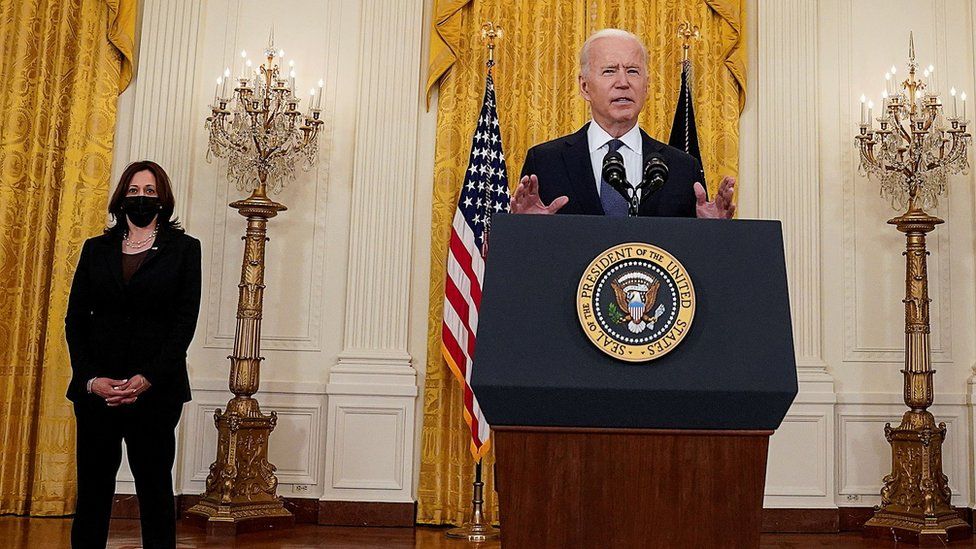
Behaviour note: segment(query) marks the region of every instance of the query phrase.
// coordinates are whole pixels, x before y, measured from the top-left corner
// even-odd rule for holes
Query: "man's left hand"
[[[696,213],[698,218],[723,219],[728,219],[732,218],[736,210],[736,206],[733,201],[736,180],[730,176],[725,176],[722,181],[718,192],[714,201],[707,201],[706,193],[704,188],[701,183],[696,182],[694,185],[694,190],[696,197]]]

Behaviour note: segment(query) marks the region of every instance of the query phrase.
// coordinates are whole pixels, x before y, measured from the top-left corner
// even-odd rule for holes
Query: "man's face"
[[[579,77],[581,95],[590,105],[593,118],[606,130],[611,133],[619,131],[621,135],[634,126],[646,100],[648,85],[648,79],[645,58],[639,45],[635,40],[624,37],[604,37],[593,42],[590,47],[587,72]]]

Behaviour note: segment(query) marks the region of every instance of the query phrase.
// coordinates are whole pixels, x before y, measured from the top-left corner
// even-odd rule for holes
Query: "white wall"
[[[135,81],[121,100],[116,153],[116,177],[128,161],[147,157],[161,162],[173,178],[179,200],[177,214],[203,245],[204,289],[199,325],[188,357],[194,400],[186,406],[180,432],[176,485],[181,493],[200,494],[216,449],[213,413],[230,399],[227,383],[233,337],[245,220],[226,204],[245,195],[224,178],[224,161],[207,162],[205,122],[215,79],[227,65],[238,75],[241,49],[257,64],[273,24],[277,44],[296,65],[301,96],[321,77],[326,81],[318,166],[289,184],[275,199],[290,207],[270,222],[262,345],[261,389],[257,395],[265,411],[278,411],[278,425],[270,440],[270,459],[277,467],[280,495],[323,499],[409,502],[414,501],[420,404],[417,396],[425,362],[430,203],[435,116],[422,108],[421,86],[427,31],[424,1],[357,0],[260,2],[253,0],[145,0],[142,5],[139,61]],[[119,492],[132,492],[131,476],[122,471]]]
[[[898,214],[879,195],[878,184],[858,175],[853,139],[859,115],[858,97],[864,92],[880,103],[884,72],[894,63],[904,77],[909,30],[914,30],[917,59],[924,66],[935,64],[938,89],[973,89],[973,3],[968,0],[779,0],[750,3],[751,48],[749,108],[743,130],[757,135],[743,138],[743,173],[758,174],[758,185],[744,181],[750,200],[742,205],[744,216],[783,218],[787,240],[801,393],[781,428],[772,439],[765,502],[768,507],[820,507],[877,505],[882,477],[890,471],[890,449],[882,434],[885,422],[897,423],[906,408],[902,401],[904,258],[904,237],[884,221]],[[973,435],[969,393],[976,351],[974,347],[973,174],[952,178],[950,195],[935,213],[947,220],[929,240],[929,269],[936,396],[933,414],[949,426],[943,461],[957,505],[973,505],[972,445]]]
[[[415,498],[426,346],[430,205],[436,112],[421,107],[430,0],[288,0],[269,5],[252,0],[145,0],[137,80],[122,100],[116,156],[118,172],[125,161],[145,157],[161,160],[174,177],[187,230],[203,241],[205,290],[199,327],[189,356],[194,399],[186,408],[181,430],[177,488],[184,493],[200,493],[216,448],[212,412],[227,402],[227,358],[232,342],[244,220],[225,204],[242,195],[222,177],[222,162],[207,163],[204,122],[215,76],[245,47],[255,61],[274,22],[278,45],[297,63],[300,90],[325,77],[325,127],[318,167],[289,185],[277,198],[290,208],[270,223],[261,392],[257,394],[264,408],[280,413],[270,452],[278,471],[281,495],[340,500],[408,502]],[[877,184],[857,176],[852,137],[858,117],[856,96],[880,94],[884,71],[894,63],[904,72],[908,31],[914,28],[919,61],[936,65],[938,87],[974,90],[973,34],[976,0],[763,0],[748,3],[749,87],[741,126],[740,215],[784,220],[800,383],[798,399],[771,444],[766,495],[768,507],[822,507],[874,505],[890,460],[882,428],[901,415],[903,240],[885,221],[896,214],[878,196]],[[950,423],[944,461],[958,505],[974,505],[972,378],[974,363],[974,175],[952,179],[951,194],[937,213],[948,220],[929,241],[937,420]]]

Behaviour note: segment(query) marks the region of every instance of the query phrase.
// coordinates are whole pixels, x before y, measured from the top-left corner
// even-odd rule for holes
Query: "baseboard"
[[[318,520],[318,524],[334,526],[369,526],[392,527],[414,527],[416,520],[416,506],[415,502],[403,503],[368,502],[328,501],[320,501]]]
[[[324,501],[306,498],[291,498],[285,497],[283,506],[295,515],[295,523],[302,523],[338,526],[412,527],[415,523],[416,511],[415,503]],[[117,494],[113,502],[112,518],[131,519],[138,519],[140,514],[136,495]],[[187,510],[199,501],[200,495],[177,495],[176,500],[178,516],[183,516]]]
[[[866,521],[872,517],[874,512],[874,507],[843,507],[834,509],[789,509],[767,508],[763,509],[762,533],[834,533],[850,531],[860,531]],[[969,524],[973,524],[973,509],[967,508],[957,508],[960,517]]]
[[[416,512],[416,503],[326,501],[304,498],[284,498],[285,507],[294,514],[296,523],[316,524],[333,526],[410,527],[415,526]],[[763,508],[762,533],[834,533],[860,530],[865,522],[873,515],[874,509],[870,507],[842,507],[834,509]],[[112,518],[139,519],[138,501],[135,495],[117,494],[113,503]],[[199,495],[180,495],[175,498],[180,517],[199,500]],[[957,508],[960,518],[973,525],[974,510],[969,508]]]
[[[762,515],[762,532],[767,533],[835,533],[841,531],[840,526],[841,522],[838,509],[796,509],[764,508]]]

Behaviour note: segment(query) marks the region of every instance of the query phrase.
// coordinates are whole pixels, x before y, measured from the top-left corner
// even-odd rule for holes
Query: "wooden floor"
[[[498,542],[475,544],[446,539],[442,529],[424,527],[412,528],[364,528],[330,527],[301,524],[291,531],[244,534],[234,539],[207,539],[201,531],[180,524],[178,528],[178,545],[179,549],[202,548],[281,548],[296,549],[310,547],[333,549],[440,549],[459,548],[496,549],[500,547]],[[69,547],[70,519],[53,518],[0,517],[0,545],[5,549],[24,549]],[[896,543],[863,539],[856,533],[835,534],[763,534],[761,544],[762,549],[824,548],[841,549],[880,548],[896,548]],[[113,521],[108,547],[114,549],[134,549],[140,546],[138,520],[118,519]],[[976,547],[976,537],[954,544],[949,547]]]

